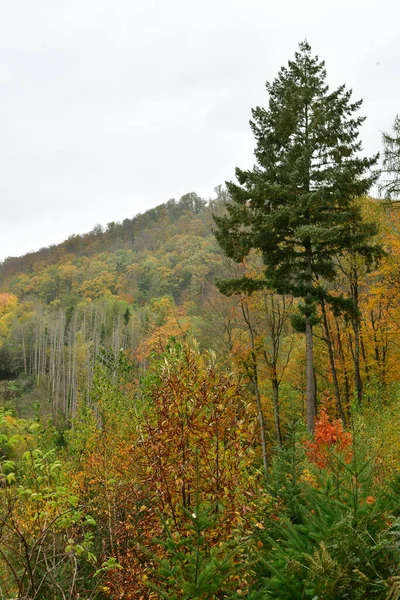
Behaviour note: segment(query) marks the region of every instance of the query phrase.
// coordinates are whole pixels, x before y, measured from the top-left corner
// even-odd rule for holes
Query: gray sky
[[[363,113],[369,117],[361,130],[366,155],[381,151],[381,131],[390,130],[396,114],[400,112],[400,3],[396,0],[337,0],[333,2],[285,0],[275,2],[261,0],[6,0],[0,0],[0,193],[1,203],[0,260],[10,255],[19,255],[92,229],[95,224],[120,220],[193,190],[208,199],[216,185],[233,178],[235,165],[244,168],[252,166],[254,142],[248,124],[251,106],[267,104],[265,81],[273,79],[282,65],[292,58],[299,42],[307,38],[316,54],[326,61],[329,83],[333,86],[345,83],[354,90],[354,99],[364,98]]]

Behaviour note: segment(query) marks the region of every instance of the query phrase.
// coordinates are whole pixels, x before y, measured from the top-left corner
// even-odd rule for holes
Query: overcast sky
[[[381,131],[390,130],[396,114],[400,112],[400,2],[396,0],[337,0],[333,2],[310,0],[135,0],[0,0],[0,192],[1,196],[0,259],[59,242],[74,233],[83,233],[98,223],[120,220],[193,190],[208,199],[216,185],[233,178],[235,165],[245,168],[252,166],[254,142],[248,124],[251,106],[267,104],[265,82],[274,79],[280,67],[292,58],[299,42],[307,38],[314,52],[326,61],[329,82],[333,87],[345,82],[354,92],[354,99],[364,98],[363,112],[368,118],[361,131],[366,155],[381,150]]]

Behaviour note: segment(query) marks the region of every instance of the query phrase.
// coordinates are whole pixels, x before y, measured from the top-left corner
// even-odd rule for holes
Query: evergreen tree
[[[215,217],[217,240],[227,255],[239,262],[253,249],[261,251],[265,269],[265,279],[255,281],[245,279],[218,282],[222,293],[248,292],[265,287],[282,294],[290,294],[302,300],[295,324],[306,333],[307,426],[313,432],[316,409],[316,394],[313,364],[313,326],[318,322],[317,305],[321,300],[338,303],[322,283],[334,280],[337,267],[335,258],[348,250],[370,257],[374,250],[368,241],[375,232],[374,225],[364,223],[355,199],[367,192],[377,176],[369,171],[379,157],[360,158],[361,144],[358,131],[365,117],[355,115],[363,101],[351,102],[351,91],[342,86],[331,93],[327,86],[325,64],[312,55],[309,43],[301,43],[293,61],[281,69],[277,78],[266,86],[269,97],[269,109],[258,107],[252,111],[251,127],[256,140],[255,156],[257,163],[252,170],[235,169],[238,183],[226,182],[231,198],[225,216]]]
[[[384,195],[385,199],[391,200],[400,198],[400,120],[399,116],[396,116],[393,127],[393,131],[392,136],[384,132],[383,137],[384,150],[383,157],[383,173],[386,175],[387,179],[383,180],[379,187],[380,193]]]

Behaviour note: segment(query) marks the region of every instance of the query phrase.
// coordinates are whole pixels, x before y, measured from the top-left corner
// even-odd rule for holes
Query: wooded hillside
[[[357,135],[364,118],[352,116],[361,106],[343,86],[328,94],[325,69],[306,42],[268,88],[270,107],[252,111],[257,163],[250,171],[236,170],[237,180],[215,190],[216,198],[206,201],[192,192],[125,221],[96,227],[86,235],[73,235],[61,244],[2,262],[0,273],[0,597],[38,600],[119,599],[335,600],[358,599],[399,600],[400,592],[400,212],[393,198],[398,180],[387,154],[385,164],[391,168],[387,202],[364,195],[377,178],[377,156],[363,159]],[[397,148],[395,137],[387,136],[387,152]]]

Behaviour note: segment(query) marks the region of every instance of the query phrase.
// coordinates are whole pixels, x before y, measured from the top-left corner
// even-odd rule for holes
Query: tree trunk
[[[346,419],[341,400],[341,397],[336,368],[334,355],[332,341],[330,332],[328,320],[326,310],[325,303],[322,299],[321,306],[325,333],[325,337],[327,345],[332,376],[333,380],[334,387],[336,400],[336,404],[339,415],[345,428],[347,426]]]
[[[314,432],[316,412],[316,384],[314,370],[313,332],[313,328],[311,318],[312,312],[305,314],[306,334],[306,419],[308,430],[312,436]],[[312,252],[311,243],[309,242],[306,246],[306,256],[307,263],[306,270],[307,284],[311,290],[313,285],[312,276]]]
[[[21,332],[22,348],[23,356],[24,370],[24,374],[28,376],[27,358],[26,354],[25,339],[24,329],[22,325],[21,328]]]
[[[268,475],[268,467],[266,443],[265,430],[265,424],[262,406],[261,397],[259,386],[258,373],[255,338],[254,331],[250,318],[248,306],[242,300],[241,305],[242,313],[248,329],[251,344],[252,372],[248,373],[253,384],[256,401],[259,422],[263,464],[265,479]]]
[[[266,445],[265,428],[265,424],[263,412],[262,407],[261,397],[259,389],[258,374],[258,370],[256,360],[254,353],[252,353],[253,361],[253,383],[256,400],[260,428],[260,432],[263,464],[265,477],[267,478],[268,472],[268,465]]]
[[[335,318],[336,331],[338,344],[339,354],[340,359],[342,363],[343,368],[344,384],[346,404],[350,406],[350,386],[348,372],[346,364],[345,354],[344,353],[341,335],[339,325],[337,318]]]
[[[359,290],[358,285],[358,274],[357,265],[354,263],[351,275],[352,277],[351,286],[352,298],[354,305],[355,315],[352,321],[354,336],[354,356],[355,378],[355,382],[357,402],[360,405],[362,401],[363,388],[360,369],[360,325],[359,302],[358,294]]]
[[[358,317],[353,321],[354,339],[354,354],[355,376],[355,385],[356,389],[357,403],[360,405],[362,401],[363,387],[361,376],[360,367],[360,326],[359,319]]]
[[[309,316],[306,316],[306,418],[307,428],[312,436],[314,433],[316,410],[316,389],[314,376],[313,359],[313,331]]]
[[[370,375],[368,363],[366,353],[365,347],[362,336],[360,339],[361,355],[363,360],[365,372],[365,374],[368,384],[370,381]]]
[[[275,424],[276,437],[278,445],[281,448],[283,444],[281,429],[280,419],[279,400],[279,383],[276,372],[275,368],[271,381],[273,393],[274,422]]]

